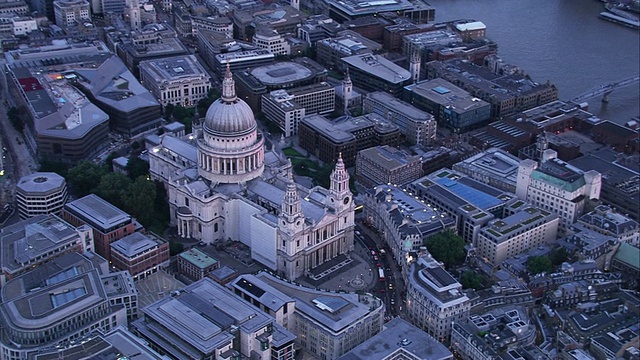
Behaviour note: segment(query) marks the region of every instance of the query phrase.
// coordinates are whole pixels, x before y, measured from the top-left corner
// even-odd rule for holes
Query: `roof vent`
[[[411,344],[413,342],[408,339],[405,338],[403,339],[399,342],[399,345],[405,347],[403,346],[407,346]]]

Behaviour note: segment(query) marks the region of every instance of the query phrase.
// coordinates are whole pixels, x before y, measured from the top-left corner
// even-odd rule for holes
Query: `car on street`
[[[388,286],[389,290],[393,290],[393,284],[391,283],[390,282]]]

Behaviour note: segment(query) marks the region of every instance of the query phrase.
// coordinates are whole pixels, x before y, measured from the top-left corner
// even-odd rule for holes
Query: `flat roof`
[[[389,82],[395,84],[399,84],[411,79],[411,73],[407,70],[379,55],[375,55],[371,53],[366,53],[342,58],[342,61],[353,67]]]
[[[425,111],[419,109],[406,102],[398,99],[386,92],[380,91],[372,92],[365,95],[365,99],[370,98],[383,104],[386,108],[391,109],[395,112],[403,115],[411,121],[425,123],[434,121],[434,116]]]
[[[400,317],[396,317],[389,322],[385,324],[383,331],[365,341],[337,359],[340,360],[381,360],[393,358],[397,353],[398,357],[402,353],[409,353],[411,359],[436,360],[452,359],[453,355],[445,346],[428,334]]]
[[[216,283],[211,278],[205,278],[183,288],[177,296],[166,297],[142,309],[149,320],[140,319],[133,324],[143,335],[153,337],[161,337],[158,339],[167,342],[167,346],[173,346],[177,343],[188,346],[179,348],[179,352],[192,353],[194,349],[201,353],[208,354],[221,347],[232,343],[235,337],[230,326],[235,324],[244,334],[250,334],[275,322],[273,318],[234,294],[227,288]]]
[[[0,307],[7,323],[14,329],[30,329],[47,328],[96,306],[108,300],[99,275],[87,259],[76,253],[68,253],[53,260],[51,265],[37,267],[25,274],[8,281],[2,289],[2,303]]]
[[[80,217],[85,222],[103,232],[107,230],[122,225],[131,221],[132,217],[128,214],[105,200],[94,194],[90,194],[82,198],[69,202],[65,206],[66,209],[76,216]]]
[[[432,180],[448,191],[467,201],[471,204],[483,210],[486,210],[496,206],[502,204],[502,201],[496,197],[455,180],[445,177],[440,178],[432,178]]]
[[[637,269],[640,269],[640,249],[631,245],[627,243],[622,243],[620,247],[616,253],[614,257],[617,260]]]
[[[363,16],[367,14],[372,14],[384,12],[391,12],[404,11],[416,9],[423,10],[436,10],[425,2],[421,1],[397,0],[332,0],[328,1],[330,6],[338,9],[351,16]]]
[[[126,236],[121,239],[114,242],[110,245],[112,249],[121,253],[128,257],[133,257],[139,254],[154,248],[160,244],[155,240],[139,232],[136,232],[127,236]]]
[[[305,66],[296,62],[290,61],[285,62],[279,62],[257,67],[250,70],[250,74],[257,78],[261,82],[266,85],[270,86],[293,83],[313,78],[316,74],[312,70]]]
[[[216,60],[221,64],[226,64],[227,62],[230,64],[246,61],[262,59],[274,59],[275,55],[269,51],[264,49],[259,49],[257,50],[237,51],[220,54],[216,55]]]
[[[483,22],[479,21],[472,21],[474,22],[461,23],[455,24],[455,28],[460,31],[464,31],[481,30],[486,29],[486,25]]]
[[[425,98],[439,104],[456,113],[464,113],[470,111],[472,112],[484,107],[490,107],[490,104],[485,101],[471,95],[466,91],[441,78],[436,79],[419,82],[419,83],[406,86],[405,89],[417,95]]]
[[[20,178],[16,185],[18,191],[30,194],[35,194],[37,193],[42,194],[61,190],[66,186],[66,182],[64,178],[56,173],[48,172],[37,172]]]
[[[159,82],[170,82],[196,78],[203,79],[209,79],[209,75],[202,65],[198,61],[194,55],[182,55],[178,56],[143,61],[139,65],[141,71],[146,71],[152,76],[152,80]]]
[[[379,166],[387,170],[391,170],[398,169],[415,162],[420,162],[421,157],[418,155],[411,155],[406,152],[390,146],[385,145],[383,146],[376,146],[359,151],[358,155],[366,158],[374,162]]]
[[[481,230],[491,234],[493,239],[494,239],[499,243],[509,240],[513,234],[523,230],[524,229],[530,229],[558,218],[558,215],[533,207],[527,207],[527,208],[504,218],[495,220]]]
[[[54,215],[39,215],[32,218],[24,220],[12,225],[6,226],[0,231],[2,266],[5,271],[11,272],[22,269],[25,266],[45,254],[57,248],[63,248],[67,243],[78,241],[79,236],[75,228],[58,217]]]
[[[375,310],[385,306],[380,302],[373,310],[371,302],[365,304],[358,299],[363,295],[352,293],[331,293],[307,288],[299,286],[277,278],[270,274],[265,272],[260,272],[254,276],[263,281],[268,287],[262,287],[267,291],[276,291],[296,300],[295,308],[301,315],[310,318],[328,328],[332,331],[337,332],[355,323]],[[320,302],[326,302],[328,298],[332,298],[342,305],[338,311],[331,311],[325,307],[317,305],[317,299],[321,297],[325,299]]]
[[[196,266],[202,269],[205,269],[218,263],[218,260],[214,259],[203,252],[195,248],[193,248],[179,254],[179,256],[195,266]]]

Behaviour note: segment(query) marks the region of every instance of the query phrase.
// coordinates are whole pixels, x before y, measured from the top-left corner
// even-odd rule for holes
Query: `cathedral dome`
[[[204,123],[204,130],[210,134],[216,136],[237,136],[246,134],[256,130],[257,126],[253,111],[246,102],[236,97],[235,92],[235,85],[229,68],[227,68],[227,72],[223,81],[222,96],[211,105],[207,111]]]

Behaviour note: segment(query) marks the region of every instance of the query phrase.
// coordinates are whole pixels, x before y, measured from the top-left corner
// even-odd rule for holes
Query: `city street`
[[[0,199],[4,203],[12,204],[14,200],[15,183],[22,177],[37,171],[38,166],[28,147],[24,140],[23,135],[16,131],[7,118],[7,111],[13,102],[7,97],[6,88],[3,83],[0,93],[0,101],[3,105],[0,114],[0,131],[2,134],[2,144],[6,151],[4,151],[4,164],[5,170],[4,175],[0,176],[0,183],[3,193]]]

